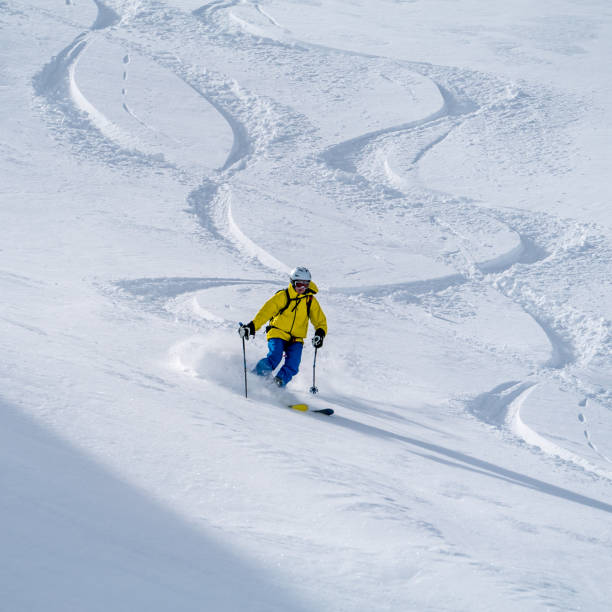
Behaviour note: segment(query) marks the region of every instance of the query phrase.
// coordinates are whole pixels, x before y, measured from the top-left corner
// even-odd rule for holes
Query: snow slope
[[[612,340],[612,222],[607,175],[611,159],[610,72],[612,15],[605,1],[543,3],[423,2],[347,0],[7,0],[0,3],[1,294],[0,447],[2,490],[1,610],[379,610],[608,610],[612,591]],[[318,397],[309,397],[313,351],[307,342],[301,371],[284,394],[251,377],[245,399],[238,321],[248,321],[297,264],[313,271],[331,330],[317,358]],[[331,418],[283,409],[286,401],[305,401],[337,411]],[[250,368],[267,350],[262,332],[245,347]]]

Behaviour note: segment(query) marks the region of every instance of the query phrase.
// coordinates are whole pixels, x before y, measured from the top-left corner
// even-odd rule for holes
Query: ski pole
[[[318,393],[318,388],[316,387],[315,380],[315,379],[316,357],[318,348],[316,346],[315,349],[313,363],[313,383],[310,389],[310,393],[314,394]]]
[[[244,371],[244,377],[245,393],[245,397],[249,398],[248,397],[247,378],[246,354],[245,343],[245,339],[243,335],[242,338],[243,357]],[[242,326],[242,322],[238,325]]]

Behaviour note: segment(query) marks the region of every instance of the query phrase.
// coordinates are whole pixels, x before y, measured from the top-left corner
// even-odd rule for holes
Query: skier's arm
[[[316,298],[314,296],[311,304],[310,315],[310,320],[316,330],[322,329],[325,336],[327,333],[327,323],[325,315]]]
[[[286,302],[286,296],[284,292],[281,292],[274,295],[268,300],[264,304],[254,318],[253,321],[256,331],[260,328],[279,312]]]

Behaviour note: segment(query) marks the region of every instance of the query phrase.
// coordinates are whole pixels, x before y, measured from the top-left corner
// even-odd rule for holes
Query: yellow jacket
[[[285,340],[302,342],[307,335],[309,319],[316,329],[322,329],[327,335],[327,324],[325,315],[314,295],[318,290],[317,286],[311,281],[310,285],[304,294],[298,294],[291,284],[284,290],[279,291],[266,301],[253,320],[256,331],[270,320],[267,336],[267,339],[278,338]]]

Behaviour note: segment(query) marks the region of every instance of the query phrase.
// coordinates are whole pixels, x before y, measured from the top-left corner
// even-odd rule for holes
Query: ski
[[[299,404],[288,404],[287,406],[292,409],[303,412],[309,411],[315,413],[323,414],[329,416],[334,415],[334,410],[329,408],[319,409],[309,409],[309,405],[301,403]]]

